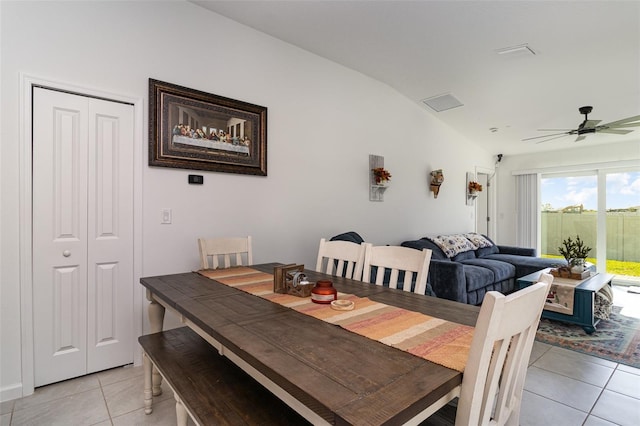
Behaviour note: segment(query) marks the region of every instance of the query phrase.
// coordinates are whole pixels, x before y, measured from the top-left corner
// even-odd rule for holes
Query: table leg
[[[150,329],[151,333],[159,332],[163,330],[163,323],[165,312],[165,308],[155,300],[152,294],[147,290],[147,298],[150,303],[148,307],[148,312],[150,324]]]
[[[152,392],[152,371],[154,367],[146,352],[143,352],[143,359],[144,381],[144,400],[145,414],[151,414],[152,412],[153,393]]]
[[[177,426],[187,426],[188,422],[188,413],[181,400],[179,396],[174,392],[174,396],[176,401],[176,408]]]
[[[151,333],[154,333],[162,331],[165,312],[165,308],[154,299],[150,291],[147,290],[147,298],[150,303],[148,307],[148,311]],[[161,384],[162,382],[162,377],[154,365],[152,377],[153,384],[152,388],[153,396],[158,396],[162,394]]]

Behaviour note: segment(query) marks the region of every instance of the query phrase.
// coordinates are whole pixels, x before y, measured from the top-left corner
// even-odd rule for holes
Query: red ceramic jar
[[[325,280],[319,280],[311,291],[311,298],[312,302],[322,304],[329,304],[333,301],[337,299],[337,290],[333,286],[331,281]]]

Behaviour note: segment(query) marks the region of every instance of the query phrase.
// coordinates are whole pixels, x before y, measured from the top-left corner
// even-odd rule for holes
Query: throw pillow
[[[474,249],[492,247],[493,245],[491,241],[490,241],[482,235],[477,233],[467,233],[463,235],[471,242],[474,247]]]
[[[475,250],[475,248],[467,238],[462,235],[455,234],[455,235],[442,236],[432,237],[426,237],[440,247],[447,257],[451,258],[455,256],[460,253],[471,250]]]

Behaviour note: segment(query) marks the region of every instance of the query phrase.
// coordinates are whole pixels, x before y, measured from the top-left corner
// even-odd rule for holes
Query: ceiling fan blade
[[[608,123],[606,123],[602,126],[613,127],[620,127],[620,125],[638,121],[640,121],[640,115],[630,117],[612,122]]]
[[[547,139],[541,141],[537,141],[536,144],[547,142],[552,140],[564,137],[568,135],[568,133],[564,133],[566,134],[562,134],[558,136],[557,136]],[[548,134],[547,136],[549,136]]]
[[[594,128],[603,120],[586,120],[581,127],[584,129]]]
[[[537,131],[565,131],[570,132],[568,131],[572,131],[575,129],[537,129]]]
[[[578,142],[583,140],[587,138],[586,137],[585,135],[582,135],[578,136],[574,142]]]
[[[559,135],[563,136],[571,134],[570,132],[564,132],[562,133],[552,134],[534,137],[533,137],[522,139],[522,141],[526,141],[536,139],[551,137]]]
[[[625,135],[629,133],[633,132],[633,130],[615,129],[609,129],[605,128],[597,131],[599,133],[605,133],[614,134]]]
[[[635,127],[640,126],[640,122],[636,122],[634,123],[621,124],[613,125],[609,124],[600,126],[598,126],[598,128],[602,127],[603,128],[622,128]]]

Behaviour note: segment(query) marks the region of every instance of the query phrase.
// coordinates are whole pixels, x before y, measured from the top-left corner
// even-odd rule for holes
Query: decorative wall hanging
[[[267,176],[267,108],[155,80],[149,78],[149,165],[153,166],[257,175]]]
[[[369,167],[370,171],[369,173],[370,201],[384,201],[384,192],[388,187],[391,177],[390,172],[384,168],[384,157],[376,155],[369,155]]]
[[[467,172],[466,175],[467,188],[466,189],[466,205],[473,205],[473,202],[477,197],[479,193],[483,189],[481,184],[474,180],[476,175],[472,172]]]
[[[434,194],[434,198],[437,198],[439,193],[440,187],[444,180],[443,172],[442,169],[438,169],[436,170],[435,170],[430,173],[431,177],[430,185],[430,189],[433,193]]]

